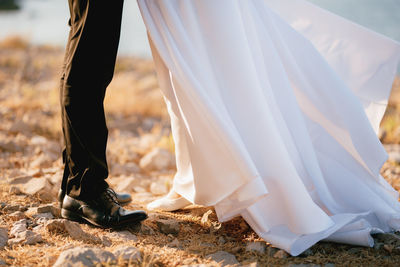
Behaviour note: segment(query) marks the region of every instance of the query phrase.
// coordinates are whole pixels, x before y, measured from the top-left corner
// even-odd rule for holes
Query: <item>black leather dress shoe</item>
[[[87,200],[79,200],[66,195],[63,200],[61,214],[63,218],[80,222],[88,222],[96,226],[104,228],[116,228],[133,225],[139,223],[147,218],[147,214],[143,211],[139,210],[135,211],[124,210],[117,201],[115,192],[112,189],[108,188],[95,199]]]
[[[132,198],[130,194],[124,193],[116,193],[116,197],[118,202],[121,206],[124,206],[128,204],[132,201]],[[60,189],[58,195],[58,200],[60,204],[60,209],[62,206],[63,200],[66,194],[62,189]]]

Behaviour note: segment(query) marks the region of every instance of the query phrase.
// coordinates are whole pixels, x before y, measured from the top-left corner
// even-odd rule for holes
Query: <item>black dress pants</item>
[[[106,148],[108,133],[105,117],[103,103],[107,87],[111,81],[113,76],[120,35],[121,22],[123,6],[123,0],[68,0],[70,11],[70,31],[65,55],[60,88],[60,99],[62,111],[62,123],[65,145],[63,156],[65,166],[62,187],[65,192],[72,197],[80,199],[86,199],[95,198],[100,192],[105,190],[108,186],[105,180],[108,175],[108,170],[106,158]]]

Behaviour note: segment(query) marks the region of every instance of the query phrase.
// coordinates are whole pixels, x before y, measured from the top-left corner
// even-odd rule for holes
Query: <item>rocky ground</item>
[[[375,235],[376,244],[372,249],[328,243],[317,244],[298,257],[294,257],[262,241],[240,217],[220,225],[213,209],[208,207],[192,206],[174,213],[150,213],[150,217],[140,226],[113,231],[95,228],[89,225],[79,224],[61,219],[56,197],[62,174],[60,120],[58,101],[58,80],[62,57],[62,50],[57,48],[31,45],[20,38],[10,38],[0,43],[0,265],[27,266],[228,266],[400,266],[400,234]],[[173,142],[171,137],[168,118],[157,83],[152,62],[148,60],[132,58],[119,58],[115,78],[107,94],[106,106],[110,135],[107,155],[110,167],[110,183],[118,192],[130,192],[135,199],[128,207],[134,209],[144,209],[146,203],[168,192],[175,169]],[[385,164],[381,174],[400,192],[400,147],[398,138],[400,133],[400,113],[396,95],[400,90],[396,89],[382,127],[381,136],[390,155],[390,161]]]

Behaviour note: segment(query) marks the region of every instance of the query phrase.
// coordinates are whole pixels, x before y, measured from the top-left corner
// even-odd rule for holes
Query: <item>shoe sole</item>
[[[140,218],[134,221],[132,221],[128,223],[116,226],[107,226],[101,225],[91,220],[72,211],[63,208],[62,210],[61,208],[61,214],[62,218],[81,223],[88,223],[98,227],[107,229],[108,228],[122,228],[128,226],[135,225],[133,224],[138,224],[149,217],[146,215],[142,218]]]

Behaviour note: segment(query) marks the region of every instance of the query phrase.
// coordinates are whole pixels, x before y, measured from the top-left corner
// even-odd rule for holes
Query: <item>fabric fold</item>
[[[171,119],[171,127],[176,146],[177,170],[174,181],[174,190],[195,204],[215,206],[218,217],[222,222],[240,214],[263,239],[295,256],[321,240],[325,240],[367,246],[373,245],[370,233],[395,230],[400,230],[398,221],[400,209],[396,193],[378,173],[387,155],[376,134],[385,109],[400,56],[400,44],[355,24],[302,0],[167,0],[137,0],[148,31],[160,84]]]

